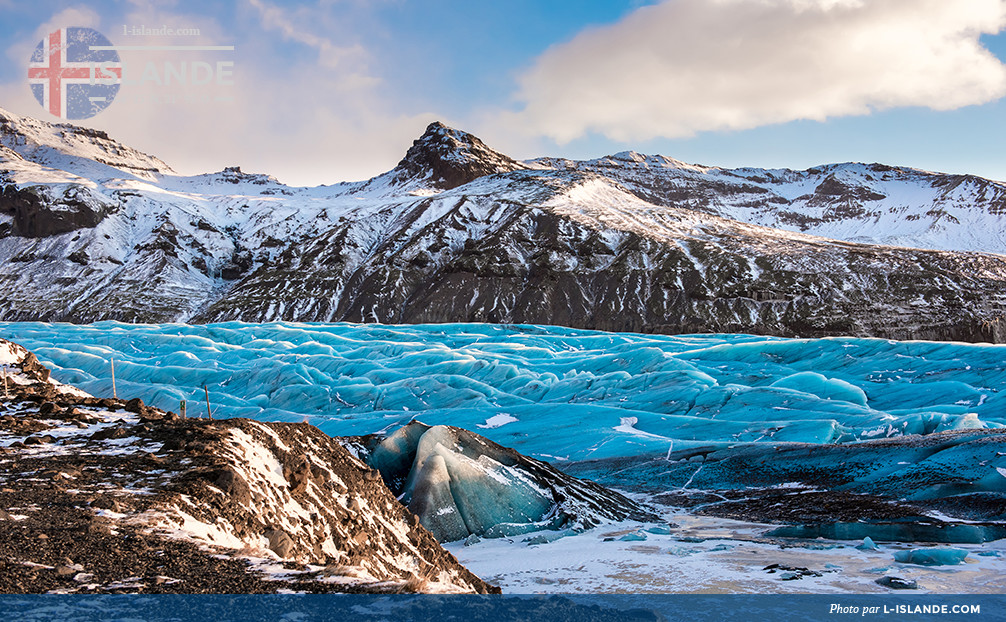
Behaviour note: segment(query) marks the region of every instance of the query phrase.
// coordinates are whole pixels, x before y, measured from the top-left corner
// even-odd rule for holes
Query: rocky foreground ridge
[[[552,324],[601,330],[668,333],[735,332],[809,337],[847,335],[907,339],[1006,342],[1006,185],[989,180],[874,164],[834,164],[803,171],[706,167],[629,152],[583,162],[549,158],[518,162],[463,131],[432,123],[395,168],[370,180],[309,188],[288,187],[268,175],[244,173],[237,166],[206,175],[179,176],[163,163],[87,128],[50,124],[0,111],[0,290],[0,320],[186,322],[248,321],[463,322]]]
[[[143,405],[142,401],[95,398],[49,379],[49,372],[24,348],[0,339],[0,363],[9,366],[0,400],[0,592],[262,593],[267,592],[499,592],[460,565],[383,484],[380,474],[353,456],[336,440],[307,424],[185,418]]]

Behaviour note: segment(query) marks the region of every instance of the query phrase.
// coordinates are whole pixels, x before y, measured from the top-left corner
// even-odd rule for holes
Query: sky
[[[120,0],[81,2],[0,0],[0,108],[25,116],[60,122],[34,99],[27,80],[30,54],[47,33],[62,27],[93,27],[117,46],[225,46],[231,50],[119,50],[129,80],[105,111],[76,123],[103,130],[122,142],[159,157],[183,175],[217,171],[227,166],[273,175],[288,184],[311,185],[368,178],[394,167],[428,123],[437,120],[474,133],[495,148],[519,159],[548,156],[588,159],[630,149],[705,165],[805,168],[831,162],[878,162],[1006,180],[1006,33],[1006,0],[507,0],[316,0],[312,1],[242,0],[235,2]],[[195,84],[191,71],[198,63],[211,70],[207,84]],[[159,29],[199,31],[168,34]]]

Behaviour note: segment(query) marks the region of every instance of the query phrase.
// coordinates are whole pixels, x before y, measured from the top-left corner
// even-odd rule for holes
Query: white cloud
[[[525,104],[521,111],[507,116],[506,125],[565,142],[594,131],[619,141],[686,137],[702,131],[746,129],[801,119],[817,120],[906,106],[947,110],[996,100],[1006,94],[1006,66],[980,44],[980,34],[999,32],[1006,24],[1006,0],[670,0],[636,10],[614,25],[585,30],[570,41],[550,48],[521,77],[518,99]]]
[[[25,36],[13,42],[6,50],[6,57],[17,65],[27,67],[28,61],[36,45],[48,34],[60,28],[73,26],[84,27],[97,27],[100,22],[100,16],[92,9],[85,6],[70,6],[55,14],[48,20],[37,27],[30,36]]]
[[[65,27],[96,27],[100,22],[100,17],[94,9],[83,5],[66,8],[57,13],[46,22],[38,26],[35,31],[35,39],[39,40],[45,35],[57,29]]]
[[[306,45],[317,50],[319,62],[322,66],[333,69],[348,62],[363,63],[368,56],[360,44],[338,45],[328,36],[317,34],[311,31],[318,26],[317,20],[311,20],[312,11],[301,9],[299,14],[261,0],[247,0],[249,4],[258,11],[263,25],[266,29],[280,32],[284,38]]]

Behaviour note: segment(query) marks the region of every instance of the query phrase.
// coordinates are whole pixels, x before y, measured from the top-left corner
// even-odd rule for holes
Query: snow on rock
[[[174,537],[190,538],[208,545],[248,551],[255,555],[339,568],[341,573],[365,584],[423,578],[429,591],[448,592],[484,591],[487,587],[455,563],[422,528],[418,527],[382,483],[379,476],[344,450],[336,441],[307,424],[268,424],[236,419],[211,425],[216,434],[204,451],[213,461],[190,473],[188,482],[181,487],[179,503],[147,512],[133,520]]]
[[[68,123],[54,124],[16,115],[0,108],[0,144],[27,160],[52,169],[71,171],[84,177],[118,177],[124,175],[131,177],[153,180],[160,175],[173,173],[169,166],[160,160],[124,145],[110,138],[105,132],[77,126]]]
[[[6,366],[20,365],[29,353],[27,349],[15,343],[4,340],[0,340],[0,365],[8,365]]]
[[[51,378],[49,369],[40,363],[35,354],[19,344],[0,338],[0,365],[2,369],[5,396],[14,390],[15,384],[19,392],[29,391],[33,394],[48,397],[59,395],[82,397],[89,397],[87,393],[73,386],[63,384]]]
[[[67,508],[68,516],[51,516],[61,522],[60,532],[94,534],[75,547],[72,541],[50,545],[56,558],[106,559],[117,534],[183,552],[188,569],[176,591],[200,591],[200,581],[209,581],[208,591],[270,591],[295,588],[311,591],[417,591],[441,593],[491,592],[495,589],[464,569],[387,489],[378,473],[354,457],[335,440],[309,424],[262,423],[244,419],[217,420],[185,418],[147,406],[140,400],[98,399],[76,391],[62,391],[34,377],[40,373],[25,361],[44,369],[25,348],[0,340],[0,356],[32,374],[31,382],[15,383],[0,400],[0,480],[6,488],[0,499],[38,500],[24,520],[25,529],[49,530],[49,521],[35,521],[38,508]],[[165,584],[154,577],[132,575],[148,567],[108,567],[108,563],[88,571],[106,578],[88,589],[121,589],[125,582],[141,591]],[[5,513],[0,512],[0,538],[40,540],[28,532],[6,533]],[[212,578],[220,560],[230,560],[228,579]],[[30,555],[29,549],[6,542],[5,554]],[[25,584],[4,589],[45,591]],[[0,559],[0,578],[6,572]]]
[[[1006,252],[1006,236],[1002,207],[1006,197],[1006,184],[969,175],[953,175],[878,164],[846,163],[825,165],[804,170],[746,168],[732,169],[687,164],[670,158],[625,152],[613,156],[583,161],[542,158],[526,164],[558,170],[587,172],[607,177],[647,202],[665,207],[682,208],[749,223],[847,241],[955,251],[969,250],[998,253]]]

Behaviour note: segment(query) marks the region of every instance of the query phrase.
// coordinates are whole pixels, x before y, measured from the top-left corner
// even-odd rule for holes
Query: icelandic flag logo
[[[92,117],[107,107],[118,93],[122,79],[122,64],[118,54],[108,39],[96,30],[79,27],[67,27],[49,33],[36,47],[31,57],[28,73],[30,87],[36,100],[53,115],[68,120],[78,120]]]

